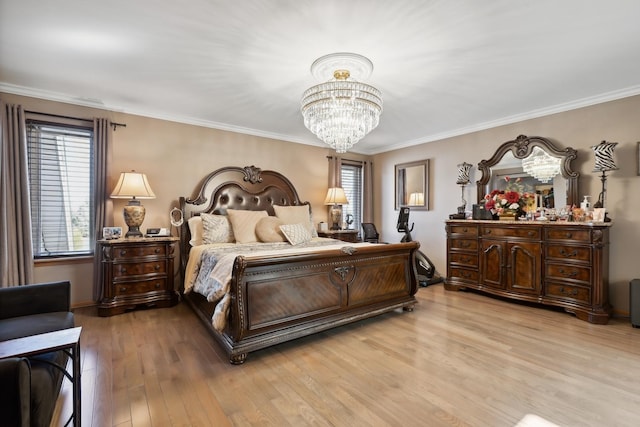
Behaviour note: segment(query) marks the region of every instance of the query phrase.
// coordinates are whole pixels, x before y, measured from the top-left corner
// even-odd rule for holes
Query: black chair
[[[379,241],[379,234],[376,229],[375,225],[372,223],[362,223],[363,232],[363,241],[373,243],[378,243]]]

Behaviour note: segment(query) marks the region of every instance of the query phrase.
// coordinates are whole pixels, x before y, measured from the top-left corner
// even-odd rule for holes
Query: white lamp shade
[[[149,184],[145,174],[133,171],[129,172],[125,172],[121,173],[120,177],[110,197],[113,198],[119,198],[128,199],[132,198],[145,199],[154,199],[155,195]]]
[[[408,205],[411,206],[424,206],[424,193],[420,192],[410,193],[409,201]]]
[[[349,204],[345,194],[343,188],[339,187],[333,187],[328,189],[327,195],[324,202],[325,205],[344,205]]]

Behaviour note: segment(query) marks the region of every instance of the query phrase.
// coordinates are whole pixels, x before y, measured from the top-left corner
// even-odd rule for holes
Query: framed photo
[[[103,239],[109,240],[114,239],[118,239],[122,237],[122,227],[103,227]]]

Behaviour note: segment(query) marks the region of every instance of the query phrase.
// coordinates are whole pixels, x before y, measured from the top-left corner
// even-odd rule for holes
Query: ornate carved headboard
[[[179,207],[182,212],[184,221],[180,228],[181,271],[184,272],[190,248],[189,241],[191,237],[187,221],[191,217],[204,213],[225,214],[227,209],[253,210],[266,210],[270,215],[274,215],[273,205],[292,206],[307,204],[309,202],[301,202],[294,186],[285,176],[277,172],[269,170],[262,170],[254,166],[237,167],[231,166],[221,168],[211,173],[202,179],[194,192],[196,196],[192,198],[179,197]]]

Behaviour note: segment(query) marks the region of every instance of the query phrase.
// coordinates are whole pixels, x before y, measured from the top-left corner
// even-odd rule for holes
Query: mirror
[[[428,210],[428,184],[429,160],[422,160],[414,162],[395,165],[395,209],[397,210],[403,207],[409,207],[414,210]]]
[[[482,160],[478,165],[478,170],[482,173],[481,178],[477,182],[477,199],[479,204],[484,196],[495,189],[503,189],[506,184],[505,178],[521,178],[523,191],[534,192],[540,195],[541,206],[550,207],[560,207],[568,205],[578,205],[580,201],[578,197],[578,179],[579,173],[572,170],[571,163],[577,156],[577,151],[571,147],[561,150],[557,149],[550,140],[540,137],[529,137],[521,135],[514,140],[503,143],[489,160]],[[557,161],[559,172],[556,176],[547,176],[540,174],[538,178],[532,176],[533,172],[527,167],[528,172],[524,171],[523,162],[535,163],[539,157],[548,157]]]

